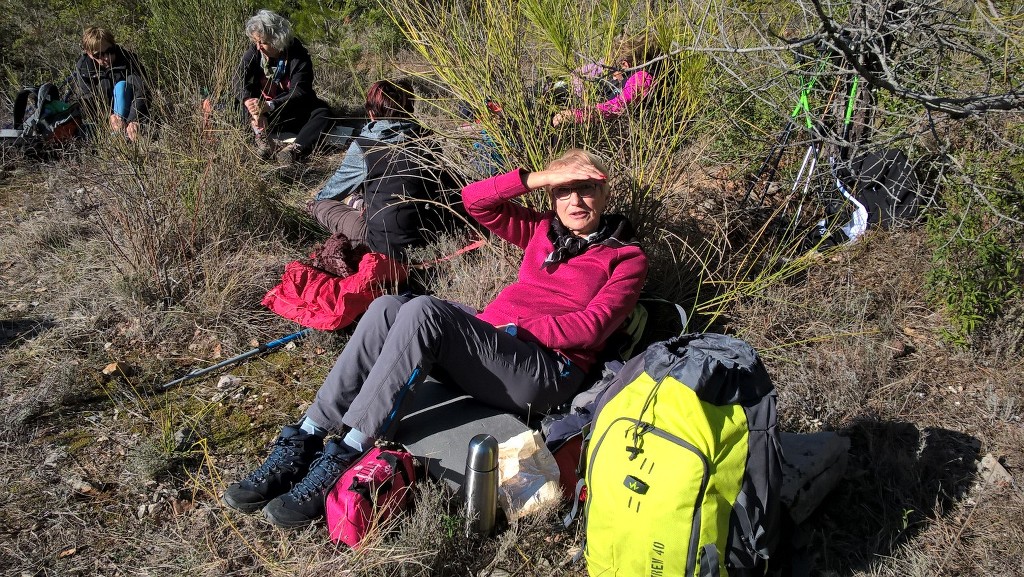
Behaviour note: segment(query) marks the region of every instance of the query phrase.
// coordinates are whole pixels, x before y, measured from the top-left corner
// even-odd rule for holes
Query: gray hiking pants
[[[429,296],[401,297],[385,295],[372,302],[305,415],[322,427],[337,433],[346,425],[373,437],[391,437],[414,388],[430,374],[493,407],[522,414],[541,414],[570,399],[577,391],[584,377],[583,371],[540,345],[523,341],[473,316],[455,305]]]
[[[366,236],[366,222],[363,210],[354,208],[339,200],[312,200],[307,205],[307,211],[329,234],[341,233],[354,242],[365,242]]]

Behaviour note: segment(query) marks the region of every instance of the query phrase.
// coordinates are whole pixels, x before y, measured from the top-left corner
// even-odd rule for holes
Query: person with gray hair
[[[249,38],[259,37],[265,39],[274,48],[279,51],[286,51],[294,36],[289,21],[283,17],[269,10],[263,9],[246,21],[245,32]]]
[[[288,164],[302,159],[309,155],[318,144],[322,133],[329,128],[329,106],[314,92],[314,70],[310,55],[299,39],[294,37],[291,26],[287,19],[269,10],[261,10],[246,22],[245,31],[252,43],[242,56],[238,72],[239,89],[238,98],[243,119],[249,123],[254,131],[258,156],[267,160],[276,156],[278,162]],[[270,135],[281,131],[298,133],[293,143],[283,146]]]

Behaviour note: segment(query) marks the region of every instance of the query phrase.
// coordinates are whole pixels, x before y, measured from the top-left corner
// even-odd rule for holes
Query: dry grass
[[[759,298],[746,300],[731,313],[731,328],[755,345],[762,353],[780,391],[780,413],[787,431],[835,430],[851,438],[851,463],[843,482],[805,527],[819,568],[840,575],[945,575],[1022,574],[1019,520],[1024,513],[1020,489],[986,484],[976,476],[977,461],[987,453],[995,454],[1010,471],[1019,471],[1022,464],[1020,410],[1006,410],[1024,391],[1017,375],[1021,368],[1020,358],[966,353],[949,348],[937,334],[944,321],[922,301],[920,288],[927,260],[921,233],[871,236],[810,268],[800,282],[781,285]]]
[[[252,160],[244,133],[218,118],[216,140],[210,141],[191,112],[178,109],[153,140],[136,149],[108,139],[78,155],[40,163],[0,150],[0,286],[4,287],[0,331],[0,566],[10,575],[583,575],[583,567],[567,561],[580,545],[579,533],[555,531],[554,512],[523,521],[484,541],[464,538],[459,500],[441,485],[422,483],[414,510],[360,553],[331,545],[322,527],[288,532],[223,507],[218,499],[225,485],[253,468],[280,427],[304,412],[345,340],[345,335],[317,335],[290,348],[228,370],[240,381],[220,389],[215,375],[162,394],[152,386],[295,330],[257,305],[287,262],[305,254],[319,236],[297,209],[338,163],[335,156],[285,171]],[[613,123],[596,136],[603,142],[627,142],[644,153],[615,155],[621,208],[638,217],[652,257],[651,290],[697,308],[702,322],[739,335],[760,350],[779,389],[781,418],[788,431],[836,430],[852,439],[850,466],[841,484],[806,525],[791,533],[810,544],[797,554],[822,576],[1024,575],[1024,449],[1021,310],[1019,301],[968,350],[954,349],[940,338],[947,322],[922,292],[929,255],[922,231],[873,235],[832,254],[777,267],[786,250],[762,226],[772,211],[741,208],[744,169],[762,150],[737,150],[728,164],[719,141],[733,119],[708,111],[709,123],[658,149],[641,124]],[[514,277],[521,254],[498,239],[478,251],[436,264],[421,276],[436,295],[480,308]],[[556,145],[593,136],[582,130],[543,140],[542,149],[514,150],[521,135],[505,126],[511,159],[538,163]],[[457,96],[474,101],[521,80],[518,61],[511,57],[502,73]],[[1017,484],[988,484],[976,473],[976,461],[988,452],[998,458]],[[350,102],[353,88],[337,75],[324,75],[334,100]],[[451,127],[447,99],[425,106],[438,128]],[[128,374],[111,379],[100,370],[111,361],[123,362]],[[569,39],[562,45],[605,50],[607,41]],[[423,258],[452,252],[462,241],[445,239]],[[429,82],[432,71],[418,60],[420,82]],[[521,110],[520,124],[547,123]],[[455,143],[452,160],[466,156]],[[452,98],[447,84],[436,91]]]
[[[344,340],[325,335],[230,371],[242,380],[230,389],[218,389],[212,377],[162,395],[148,392],[148,385],[167,379],[179,367],[205,364],[248,347],[250,338],[267,339],[282,323],[269,323],[251,300],[275,279],[279,265],[297,252],[278,234],[251,237],[250,244],[225,256],[228,266],[209,266],[188,302],[165,310],[126,291],[98,219],[108,210],[96,196],[77,191],[80,177],[49,166],[51,177],[42,172],[23,173],[4,213],[2,281],[8,288],[2,364],[3,433],[0,437],[0,509],[6,521],[0,541],[0,562],[14,574],[307,575],[462,575],[501,570],[517,575],[576,575],[583,569],[566,561],[579,544],[579,535],[554,531],[553,517],[541,517],[505,530],[497,539],[478,542],[463,539],[458,501],[441,486],[424,485],[414,512],[367,551],[354,553],[329,545],[321,528],[295,532],[278,531],[259,518],[224,509],[216,499],[227,483],[252,468],[280,426],[302,412]],[[1024,465],[1019,359],[991,350],[971,353],[949,349],[937,334],[944,320],[923,301],[920,288],[927,257],[920,232],[874,236],[815,262],[803,274],[736,303],[722,319],[722,326],[752,342],[763,354],[780,391],[781,414],[788,431],[838,430],[852,438],[851,465],[844,481],[804,529],[818,570],[830,575],[1020,574],[1022,499],[1018,488],[986,485],[975,475],[975,459],[991,452],[1016,476]],[[479,307],[515,273],[517,253],[494,241],[482,250],[436,265],[428,277],[439,295]],[[720,190],[715,204],[684,203],[696,222],[722,222],[731,198]],[[127,360],[138,372],[126,379],[107,380],[98,370],[112,360]],[[318,175],[291,175],[287,203],[303,195]],[[657,266],[660,279],[677,273],[669,257]],[[693,199],[716,189],[717,184],[694,185]],[[216,261],[201,252],[197,262]]]

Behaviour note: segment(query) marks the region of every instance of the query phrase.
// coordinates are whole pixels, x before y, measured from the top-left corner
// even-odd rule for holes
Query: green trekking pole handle
[[[274,349],[293,341],[306,336],[313,332],[313,328],[307,328],[302,330],[258,346],[258,347],[209,367],[192,371],[184,376],[169,382],[159,387],[162,391],[184,383],[185,382],[210,373],[219,369]]]
[[[784,129],[771,149],[750,184],[742,202],[741,206],[746,206],[758,184],[767,172],[766,182],[770,182],[774,179],[797,118],[803,110],[808,131],[813,131],[813,125],[810,112],[809,95],[817,80],[817,74],[801,78],[801,92],[797,103]],[[824,68],[824,64],[819,61],[817,73],[820,73]],[[765,193],[761,194],[761,199],[758,203],[759,207],[764,201]]]
[[[843,124],[843,140],[847,140],[849,136],[852,126],[852,117],[854,110],[857,97],[860,76],[854,76],[849,93],[848,92],[846,107]]]
[[[860,78],[859,76],[855,76],[853,80],[850,92],[848,98],[846,110],[844,118],[844,124],[850,124],[853,112],[856,97]]]

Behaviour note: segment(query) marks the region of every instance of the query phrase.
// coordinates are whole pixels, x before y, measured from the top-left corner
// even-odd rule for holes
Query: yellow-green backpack
[[[781,458],[774,388],[756,352],[743,341],[721,334],[689,334],[653,345],[625,365],[599,399],[585,457],[586,505],[586,540],[584,555],[590,577],[762,575],[775,543],[780,516]]]

